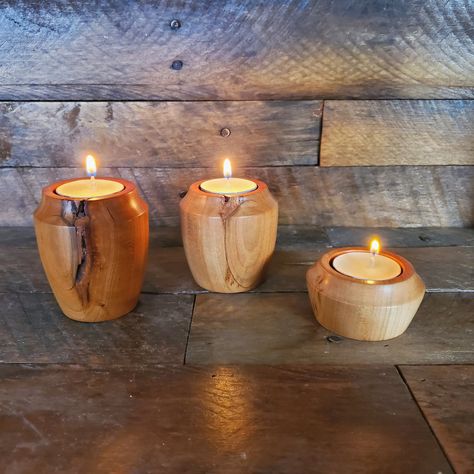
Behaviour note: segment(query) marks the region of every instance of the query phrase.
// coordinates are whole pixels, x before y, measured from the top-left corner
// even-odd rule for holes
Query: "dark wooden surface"
[[[349,246],[368,246],[371,237],[378,237],[384,247],[429,247],[466,246],[474,246],[474,228],[425,228],[421,227],[413,228],[387,228],[347,227],[332,227],[324,229],[327,235],[331,245],[336,247]]]
[[[85,99],[256,99],[334,97],[419,98],[472,98],[474,70],[472,58],[472,3],[461,0],[447,2],[419,0],[407,2],[328,0],[288,0],[263,4],[255,0],[238,0],[200,2],[184,0],[178,2],[138,0],[128,2],[62,1],[29,1],[10,0],[2,2],[0,17],[1,72],[0,99],[63,99],[72,100]],[[169,28],[172,19],[178,19],[182,26],[176,30]],[[183,61],[179,70],[171,67],[174,61]]]
[[[369,343],[344,339],[339,342],[329,342],[327,337],[333,335],[316,322],[306,294],[271,293],[267,294],[219,295],[213,294],[197,296],[186,357],[186,364],[293,364],[298,363],[333,364],[405,364],[474,363],[474,342],[471,335],[474,330],[474,293],[439,293],[427,294],[411,325],[403,335],[393,340]]]
[[[339,367],[224,367],[133,370],[119,368],[95,370],[72,366],[2,365],[0,369],[0,456],[6,472],[78,472],[243,473],[348,473],[382,472],[451,473],[451,469],[436,441],[394,367],[351,368]]]
[[[447,455],[458,473],[469,473],[474,471],[474,398],[474,366],[451,366],[401,366],[401,371],[409,386],[411,391]]]
[[[322,130],[320,162],[322,166],[424,165],[474,165],[474,144],[472,137],[474,130],[474,101],[432,101],[378,100],[376,101],[326,101],[324,107],[324,126]]]
[[[320,119],[322,112],[322,101],[262,102],[46,102],[0,103],[0,166],[66,167],[83,167],[86,154],[94,151],[101,167],[160,167],[164,168],[209,167],[208,173],[222,173],[222,161],[227,157],[232,160],[237,174],[242,166],[301,165],[317,165],[319,147]],[[230,131],[230,136],[222,136],[225,127]],[[166,181],[155,184],[166,189]]]
[[[269,265],[265,282],[253,292],[299,292],[306,291],[305,273],[308,269],[331,244],[324,229],[311,227],[300,228],[291,227],[279,229],[279,245]],[[449,247],[409,247],[397,248],[396,252],[409,259],[424,280],[429,292],[450,291],[474,292],[474,245]],[[40,263],[32,228],[0,228],[0,292],[31,293],[51,292]],[[176,232],[166,228],[157,228],[152,231],[148,262],[143,291],[149,293],[168,294],[199,293],[204,292],[193,280],[186,261],[183,248],[175,245]],[[453,229],[453,232],[424,229],[426,235],[449,235],[451,246],[456,242],[466,244],[474,231],[467,229],[462,230]],[[363,244],[361,232],[355,232],[352,242],[347,232],[340,230],[340,235],[347,241],[342,245]],[[410,245],[418,235],[418,229],[407,230],[398,234],[398,244],[403,243],[400,239],[402,235]],[[294,238],[299,238],[299,245],[294,245]],[[328,235],[335,235],[334,231],[328,231]],[[370,228],[365,235],[370,236]]]
[[[51,294],[34,295],[9,293],[0,295],[0,363],[68,363],[110,367],[122,366],[165,365],[182,365],[186,346],[193,305],[193,297],[189,295],[141,295],[138,306],[127,317],[105,323],[82,324],[68,319],[63,315]]]
[[[236,175],[258,178],[266,182],[278,200],[280,212],[280,224],[369,227],[451,226],[456,227],[474,226],[474,166],[447,166],[345,167],[324,168],[311,166],[290,167],[262,167],[240,168]],[[153,225],[178,225],[179,193],[186,190],[190,184],[199,179],[221,176],[221,171],[201,168],[169,169],[164,168],[106,168],[99,171],[101,176],[119,176],[137,183],[142,195],[150,205],[150,218]],[[79,168],[0,168],[0,194],[3,204],[0,210],[0,225],[23,226],[32,225],[31,217],[41,193],[41,188],[57,180],[85,176],[84,170]]]
[[[444,408],[442,421],[459,429],[440,428],[439,419],[422,406],[422,412],[407,387],[418,397],[403,365],[403,379],[394,364],[473,364],[474,298],[472,271],[472,229],[381,229],[381,234],[414,262],[433,293],[428,294],[408,331],[398,339],[377,343],[327,339],[334,335],[321,328],[314,319],[305,291],[304,273],[320,252],[334,244],[361,241],[363,231],[331,228],[286,226],[280,229],[278,249],[269,269],[269,278],[255,293],[236,295],[203,294],[192,280],[184,258],[177,229],[152,228],[149,268],[139,305],[134,312],[117,321],[95,324],[80,324],[62,316],[43,276],[31,228],[0,228],[0,460],[7,473],[48,472],[211,472],[219,473],[368,472],[452,472],[449,462],[456,466],[470,462],[471,433],[466,422]],[[420,232],[431,238],[434,246],[417,248]],[[431,390],[423,399],[428,409],[437,392]],[[457,381],[457,401],[469,390]]]

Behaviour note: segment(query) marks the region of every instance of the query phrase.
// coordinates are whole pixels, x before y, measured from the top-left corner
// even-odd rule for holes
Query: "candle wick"
[[[371,252],[371,258],[370,260],[372,269],[374,266],[375,268],[375,264],[376,260],[375,261],[376,256],[376,252]]]

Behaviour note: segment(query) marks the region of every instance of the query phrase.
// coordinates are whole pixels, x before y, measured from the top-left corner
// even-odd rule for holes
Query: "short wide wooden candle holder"
[[[41,260],[52,290],[63,313],[71,319],[86,322],[96,322],[115,319],[128,313],[136,306],[142,284],[148,249],[149,230],[148,225],[148,206],[139,196],[134,184],[120,179],[106,178],[123,184],[124,189],[117,193],[102,197],[73,199],[56,194],[57,187],[72,180],[57,182],[43,189],[41,202],[34,214],[35,231]]]
[[[184,247],[188,263],[195,280],[201,287],[214,292],[229,293],[245,292],[257,286],[262,280],[265,268],[274,250],[276,239],[278,215],[278,204],[271,194],[266,184],[257,180],[253,180],[257,185],[257,189],[241,194],[228,196],[206,192],[200,188],[202,180],[191,185],[186,195],[180,202],[181,226]]]
[[[407,328],[411,322],[423,298],[425,290],[425,285],[412,266],[407,260],[393,253],[385,251],[380,254],[392,258],[401,266],[401,273],[395,278],[377,281],[357,279],[338,272],[332,265],[333,260],[341,254],[365,249],[350,248],[332,250],[323,255],[308,271],[306,276],[309,295],[315,316],[319,323],[327,329],[347,338],[369,341],[387,340],[401,335]]]

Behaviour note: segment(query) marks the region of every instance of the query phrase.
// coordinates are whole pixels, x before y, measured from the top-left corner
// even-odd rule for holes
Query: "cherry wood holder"
[[[203,181],[193,183],[180,203],[181,228],[184,247],[188,263],[195,281],[202,287],[210,291],[225,293],[235,293],[248,291],[256,287],[263,280],[265,268],[273,253],[276,241],[278,217],[278,204],[270,192],[266,184],[258,180],[252,180],[259,186],[253,191],[237,195],[226,196],[203,191],[200,186]]]
[[[50,285],[58,303],[65,315],[74,320],[86,322],[97,322],[119,318],[129,312],[136,306],[142,285],[148,250],[149,229],[148,220],[148,207],[145,201],[140,198],[134,184],[125,180],[114,178],[106,178],[120,183],[125,187],[122,191],[105,197],[82,199],[73,199],[58,195],[55,191],[59,185],[75,180],[60,181],[44,188],[42,194],[42,199],[34,214],[35,233],[41,260]]]
[[[347,338],[368,341],[375,341],[391,339],[400,335],[408,328],[423,298],[425,291],[425,285],[410,263],[402,257],[386,250],[380,253],[396,260],[402,269],[401,274],[393,279],[378,281],[356,279],[343,274],[334,269],[332,262],[336,256],[356,250],[364,251],[366,248],[352,247],[354,248],[334,249],[324,254],[308,271],[306,276],[309,295],[314,313],[319,323],[327,329]]]

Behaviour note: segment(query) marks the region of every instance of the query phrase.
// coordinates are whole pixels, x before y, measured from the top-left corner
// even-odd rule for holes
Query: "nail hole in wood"
[[[220,135],[225,138],[229,137],[231,134],[231,130],[228,128],[222,128],[220,131]]]
[[[176,30],[180,28],[181,26],[181,22],[177,19],[172,19],[170,23],[170,27],[172,30]]]
[[[179,60],[174,60],[171,66],[171,68],[174,70],[181,70],[183,66],[183,61]]]

